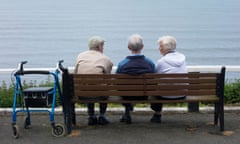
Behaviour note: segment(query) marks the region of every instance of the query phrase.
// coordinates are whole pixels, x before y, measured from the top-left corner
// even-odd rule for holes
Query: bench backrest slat
[[[138,75],[116,74],[101,74],[103,75],[95,74],[72,74],[73,80],[73,87],[75,96],[115,96],[113,95],[120,96],[157,96],[162,95],[166,96],[187,95],[216,95],[216,82],[218,73],[189,73],[187,74],[148,74]]]

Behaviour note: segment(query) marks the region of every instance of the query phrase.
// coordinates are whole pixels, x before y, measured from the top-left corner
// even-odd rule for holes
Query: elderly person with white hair
[[[133,74],[139,74],[150,73],[154,73],[155,71],[155,64],[148,58],[144,56],[141,52],[144,46],[142,37],[140,35],[136,34],[129,36],[128,45],[128,49],[130,50],[131,54],[121,61],[119,63],[117,68],[116,73]],[[125,106],[125,112],[122,117],[121,116],[120,122],[124,122],[128,124],[131,124],[132,122],[130,114],[131,113],[129,112],[133,110],[133,105],[130,103],[126,104],[122,104]],[[144,98],[142,99],[147,99],[147,97],[139,97],[135,96],[137,97],[122,97],[123,99],[132,100],[139,99]]]
[[[176,40],[174,37],[170,36],[165,36],[158,39],[158,41],[160,54],[164,56],[163,57],[157,61],[157,68],[156,66],[157,73],[185,73],[187,72],[186,67],[185,57],[183,54],[176,51]]]
[[[113,64],[107,56],[103,54],[104,46],[104,39],[98,36],[94,36],[89,39],[88,44],[89,50],[86,51],[79,54],[76,60],[75,68],[74,72],[78,74],[98,74],[111,73],[112,68]],[[107,108],[107,104],[105,103],[100,103],[100,113],[98,118],[96,117],[94,107],[94,103],[87,103],[89,119],[88,117],[88,125],[98,125],[96,124],[104,125],[109,123],[108,119],[105,117],[105,113]],[[92,99],[99,99],[103,100],[108,98],[107,96],[103,96],[101,97],[95,97]]]
[[[174,37],[170,36],[163,36],[158,39],[157,42],[159,45],[159,49],[160,53],[163,57],[158,60],[156,66],[156,73],[187,73],[185,57],[182,53],[176,51],[176,40]],[[151,104],[151,108],[155,111],[155,113],[150,121],[153,122],[161,123],[161,118],[162,104]],[[182,96],[173,96],[169,97],[165,96],[160,96],[155,98],[164,99],[182,99],[186,97]]]

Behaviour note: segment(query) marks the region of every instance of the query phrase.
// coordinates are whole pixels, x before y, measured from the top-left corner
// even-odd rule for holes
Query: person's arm
[[[107,61],[106,63],[105,72],[107,73],[111,73],[113,65],[111,61]]]
[[[115,73],[120,73],[120,65],[118,65]]]
[[[78,70],[78,64],[76,64],[74,68],[74,73],[77,74]]]
[[[162,67],[161,64],[162,66],[161,62],[162,64],[161,60],[158,60],[156,65],[155,72],[158,73],[162,73]]]
[[[113,66],[112,62],[108,59],[102,59],[98,61],[96,65],[98,68],[102,69],[102,73],[111,73],[112,67]]]

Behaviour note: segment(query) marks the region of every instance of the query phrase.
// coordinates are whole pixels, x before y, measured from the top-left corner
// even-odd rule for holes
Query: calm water
[[[105,46],[105,52],[112,60],[115,65],[129,53],[127,49],[127,40],[128,36],[134,33],[138,33],[143,36],[145,45],[144,54],[149,57],[154,61],[160,58],[157,48],[156,41],[158,37],[165,35],[171,35],[175,36],[178,42],[177,49],[186,55],[188,65],[239,65],[240,51],[240,0],[203,0],[199,1],[191,0],[113,0],[70,0],[66,1],[62,0],[0,0],[0,68],[15,68],[20,61],[25,60],[30,61],[26,67],[54,67],[56,62],[60,59],[64,60],[66,66],[73,66],[78,53],[87,49],[87,41],[90,36],[95,35],[99,35],[104,37],[106,41]]]

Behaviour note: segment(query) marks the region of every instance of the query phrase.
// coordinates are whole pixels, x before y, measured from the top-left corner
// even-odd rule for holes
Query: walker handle
[[[57,64],[57,69],[62,72],[63,72],[65,68],[64,68],[62,64],[64,61],[65,60],[59,60]]]
[[[16,73],[15,72],[15,76],[17,74],[23,75],[23,70],[24,72],[23,67],[23,65],[27,63],[27,61],[21,61],[18,65],[18,69]]]

